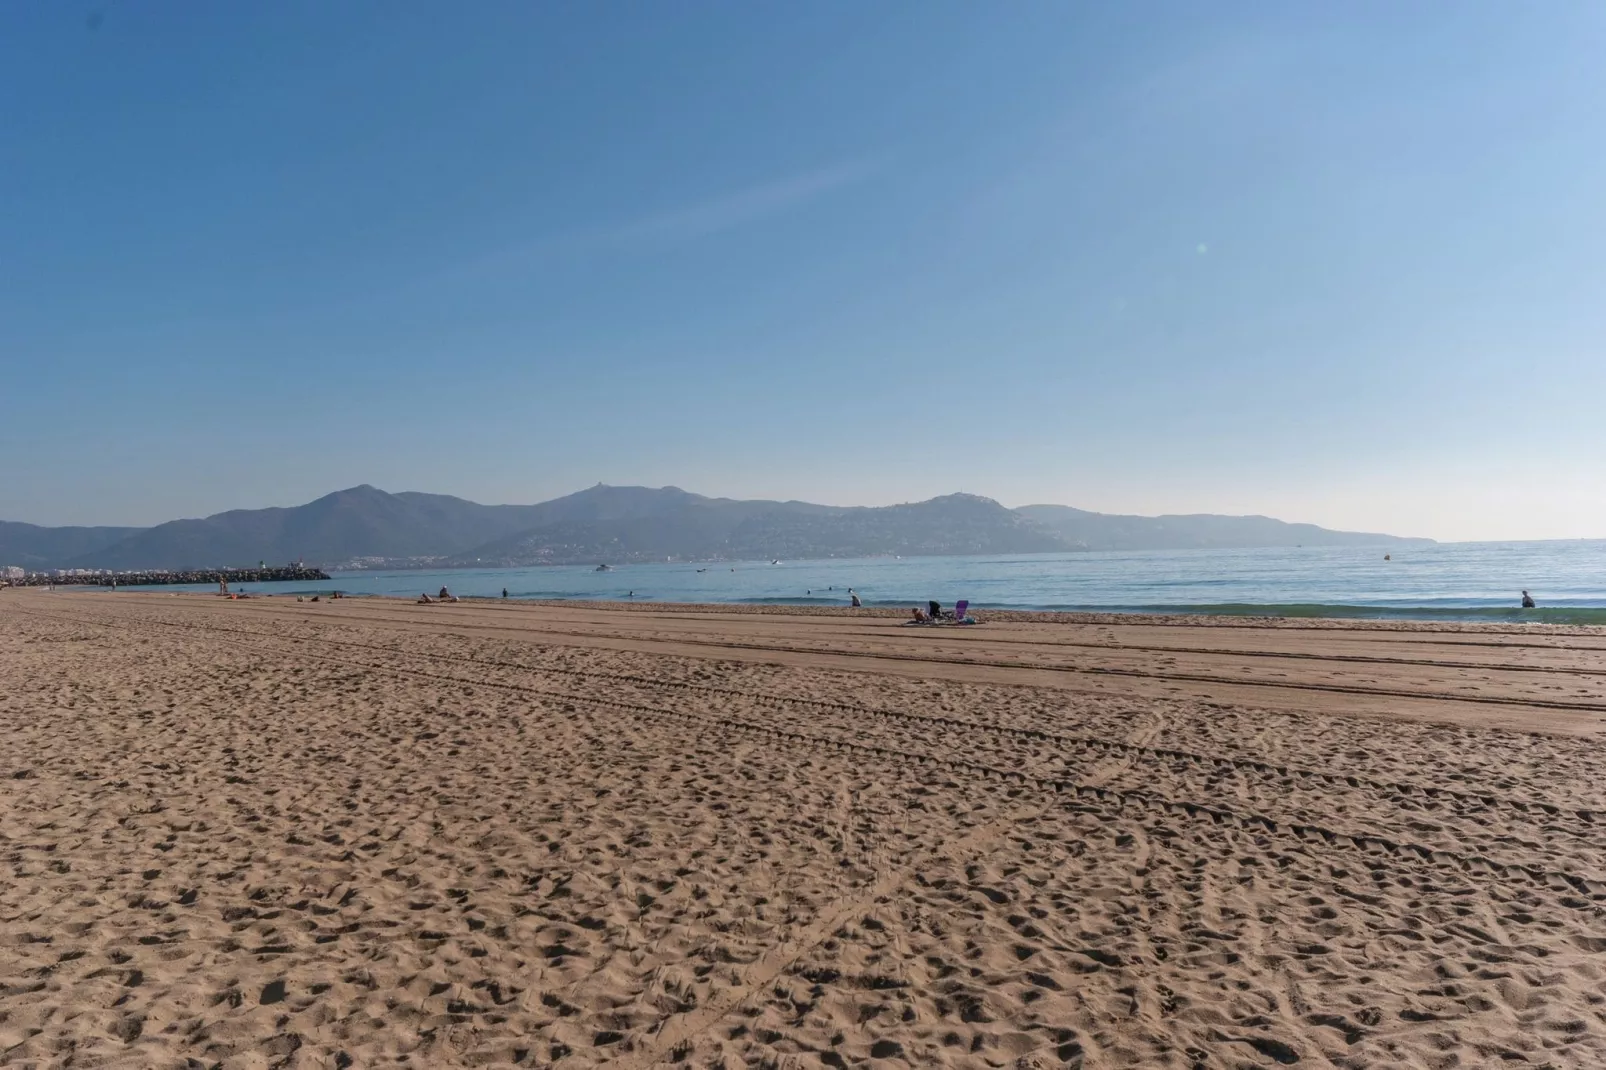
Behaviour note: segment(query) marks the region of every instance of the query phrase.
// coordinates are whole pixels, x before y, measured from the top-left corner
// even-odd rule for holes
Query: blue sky
[[[596,483],[674,483],[704,493],[877,505],[964,489],[1014,505],[1048,501],[1118,512],[1240,512],[1449,539],[1606,536],[1606,6],[1483,4],[658,3],[425,5],[390,1],[248,5],[11,3],[0,14],[0,517],[46,523],[136,523],[307,499],[358,482],[494,501],[535,501]]]

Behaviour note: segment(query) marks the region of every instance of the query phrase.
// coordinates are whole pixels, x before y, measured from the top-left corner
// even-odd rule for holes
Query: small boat
[[[772,560],[771,564],[774,565],[779,565],[781,562],[777,559],[773,560]]]
[[[610,572],[614,570],[608,564],[599,564],[594,571],[597,572]]]

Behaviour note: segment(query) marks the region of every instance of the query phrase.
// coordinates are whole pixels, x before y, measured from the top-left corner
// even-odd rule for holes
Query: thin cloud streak
[[[708,236],[787,211],[834,190],[866,180],[881,169],[881,162],[876,160],[860,160],[806,172],[781,180],[753,186],[592,235],[591,240],[603,246],[628,246],[636,244],[681,241]]]
[[[885,157],[866,157],[796,174],[779,180],[751,186],[634,221],[550,237],[469,259],[409,284],[413,289],[473,281],[488,276],[522,271],[555,259],[609,253],[627,253],[707,237],[787,212],[834,191],[868,180],[885,168]]]

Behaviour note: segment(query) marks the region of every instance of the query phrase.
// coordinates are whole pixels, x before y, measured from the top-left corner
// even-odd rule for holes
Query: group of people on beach
[[[932,623],[957,619],[953,613],[944,614],[938,601],[930,600],[925,609],[917,606],[911,610],[911,621],[917,623]],[[433,604],[437,602],[458,603],[458,597],[450,593],[444,584],[433,599],[427,592],[420,595],[417,604]],[[232,598],[247,597],[242,593],[230,593],[227,580],[220,580],[218,593],[222,596]],[[1536,603],[1528,590],[1522,590],[1520,608],[1529,609],[1536,608]],[[861,596],[852,588],[847,589],[851,608],[862,608]],[[501,592],[502,599],[509,599],[509,591],[504,587]],[[334,592],[330,598],[340,598],[339,592]],[[314,595],[311,600],[315,602],[320,599]],[[303,601],[299,595],[296,601]],[[634,598],[632,590],[629,597]]]
[[[944,610],[938,601],[930,600],[924,609],[918,606],[911,608],[911,618],[904,623],[908,625],[943,624],[952,624],[973,625],[979,622],[968,614],[969,601],[965,600],[958,601],[952,610]]]
[[[917,606],[912,611],[912,620],[921,623],[950,621],[957,622],[962,619],[956,613],[943,611],[940,602],[931,599],[924,610]],[[421,594],[417,601],[418,604],[455,603],[459,601],[458,597],[451,594],[447,586],[442,586],[436,596],[432,597],[426,592]],[[862,598],[855,589],[848,588],[849,603],[851,608],[862,608]],[[510,595],[505,587],[500,596],[506,600]]]

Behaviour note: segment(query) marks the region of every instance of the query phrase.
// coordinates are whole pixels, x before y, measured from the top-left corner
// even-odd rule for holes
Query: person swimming
[[[1527,590],[1522,590],[1521,607],[1527,609],[1535,608],[1536,604],[1534,600]]]

